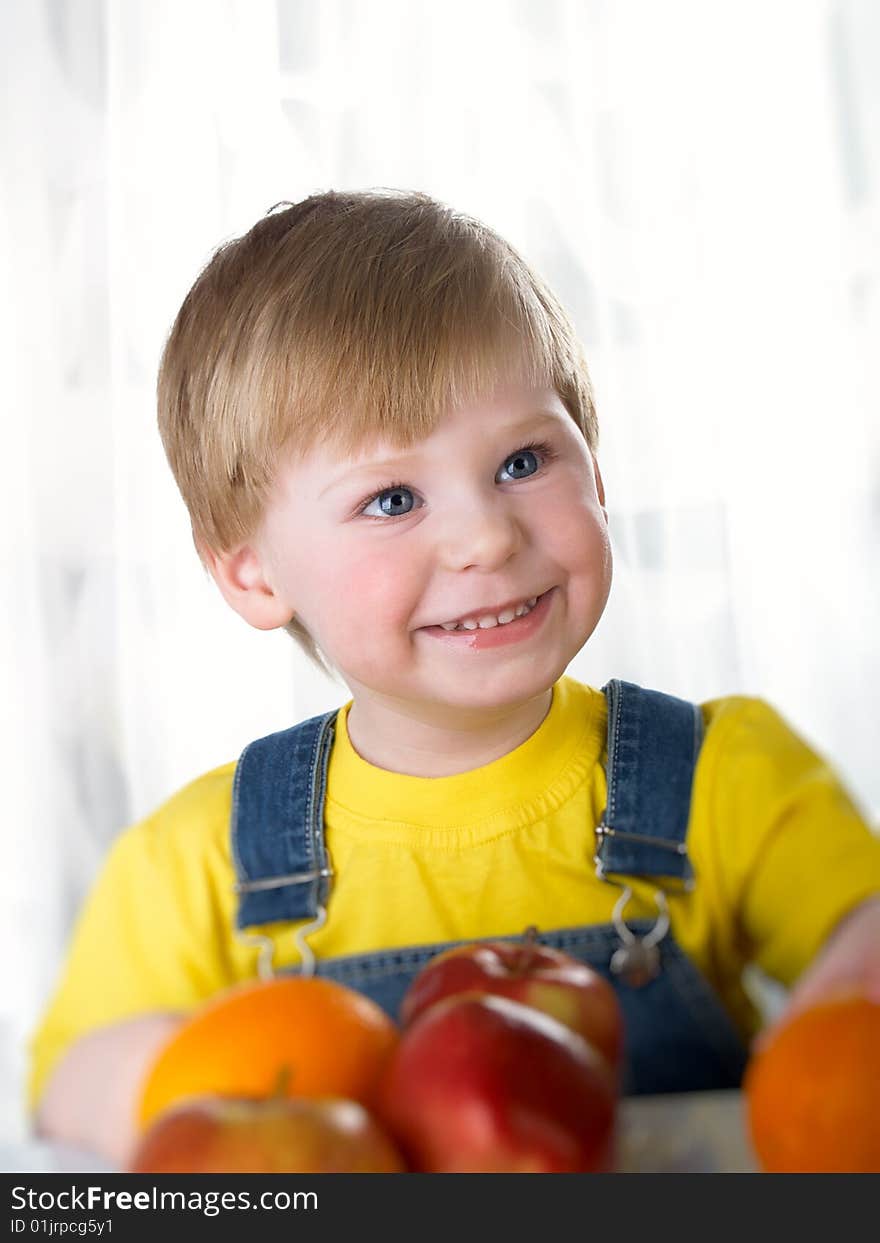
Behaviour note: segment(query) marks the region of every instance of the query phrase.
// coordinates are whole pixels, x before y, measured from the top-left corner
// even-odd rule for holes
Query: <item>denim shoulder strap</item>
[[[597,831],[596,865],[599,877],[612,874],[670,877],[690,886],[693,875],[685,844],[695,766],[704,735],[701,706],[661,692],[648,690],[624,681],[612,680],[602,689],[608,701],[607,755],[607,808]]]
[[[332,877],[324,839],[323,816],[327,774],[338,709],[248,744],[240,757],[234,777],[231,836],[239,903],[236,922],[239,929],[272,922],[314,918],[319,905],[326,905]],[[688,883],[693,879],[685,845],[694,768],[702,739],[702,716],[698,705],[614,679],[602,689],[608,701],[607,809],[597,832],[597,873],[675,877]]]
[[[318,905],[326,905],[332,874],[325,847],[323,820],[328,765],[334,736],[337,709],[251,743],[243,751],[234,773],[231,827],[232,852],[239,903],[236,920],[238,930],[271,922],[314,918]]]

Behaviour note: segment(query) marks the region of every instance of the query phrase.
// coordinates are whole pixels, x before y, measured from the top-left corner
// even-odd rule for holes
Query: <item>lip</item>
[[[447,631],[440,625],[425,627],[420,631],[434,640],[475,651],[521,642],[535,635],[541,628],[550,611],[556,592],[554,586],[539,597],[535,606],[529,613],[509,623],[488,628],[464,631]]]

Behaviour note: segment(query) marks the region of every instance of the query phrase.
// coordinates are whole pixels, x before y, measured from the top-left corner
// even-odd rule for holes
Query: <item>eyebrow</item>
[[[318,494],[318,500],[330,492],[366,473],[374,475],[381,471],[389,471],[400,472],[410,464],[418,462],[421,455],[417,452],[366,463],[351,470],[333,481]],[[523,419],[502,429],[504,436],[520,434],[530,428],[535,428],[547,423],[561,424],[562,420],[561,416],[547,412],[530,415]]]

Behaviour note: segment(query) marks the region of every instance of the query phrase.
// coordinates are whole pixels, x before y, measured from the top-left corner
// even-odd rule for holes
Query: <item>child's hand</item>
[[[843,995],[856,993],[880,1005],[880,896],[863,901],[839,923],[817,956],[799,979],[782,1014],[756,1037],[752,1044],[752,1053],[759,1053],[777,1027],[804,1010]]]
[[[75,1041],[62,1056],[47,1082],[34,1122],[36,1135],[100,1155],[119,1168],[124,1168],[137,1136],[136,1111],[145,1070],[186,1017],[178,1013],[156,1012],[98,1028]]]

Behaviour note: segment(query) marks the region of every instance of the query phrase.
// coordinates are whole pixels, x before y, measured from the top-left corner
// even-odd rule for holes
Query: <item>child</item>
[[[414,971],[448,943],[540,931],[542,939],[590,962],[615,982],[627,1022],[627,1091],[662,1092],[737,1085],[758,1020],[740,979],[750,960],[793,989],[792,1008],[855,986],[880,996],[880,846],[832,771],[762,699],[734,695],[698,705],[614,679],[599,691],[565,674],[601,619],[611,586],[612,558],[590,382],[570,321],[553,295],[507,243],[481,224],[416,193],[324,193],[270,214],[214,255],[183,303],[163,355],[158,390],[160,430],[201,558],[228,604],[256,629],[285,628],[319,667],[341,676],[352,695],[343,708],[249,745],[240,759],[198,778],[118,838],[80,918],[61,979],[33,1042],[29,1098],[38,1131],[125,1163],[138,1088],[148,1062],[188,1012],[221,989],[257,976],[263,944],[278,970],[314,969],[368,993],[393,1014]]]

